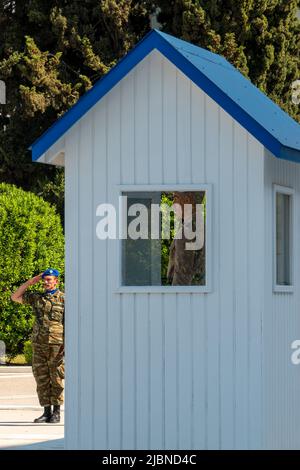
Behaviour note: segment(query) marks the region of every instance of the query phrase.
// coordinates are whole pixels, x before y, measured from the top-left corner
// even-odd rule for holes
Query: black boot
[[[51,417],[48,422],[51,423],[59,423],[60,421],[60,405],[54,405],[53,408],[53,412],[51,416]]]
[[[51,417],[51,406],[45,406],[44,409],[44,413],[40,417],[35,419],[34,422],[35,423],[43,423],[48,422]]]

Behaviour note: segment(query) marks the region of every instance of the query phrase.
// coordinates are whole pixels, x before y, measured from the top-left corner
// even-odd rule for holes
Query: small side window
[[[293,257],[293,239],[292,235],[293,231],[293,197],[294,191],[290,188],[274,185],[274,194],[275,236],[274,277],[274,291],[281,292],[291,292],[293,289],[293,265],[292,261]]]

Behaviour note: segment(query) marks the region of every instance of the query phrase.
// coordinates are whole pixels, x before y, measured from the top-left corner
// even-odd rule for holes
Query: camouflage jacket
[[[64,340],[64,293],[58,290],[53,294],[48,294],[45,292],[25,292],[22,297],[24,304],[30,305],[33,309],[35,317],[31,339],[33,343],[44,344],[63,344]]]

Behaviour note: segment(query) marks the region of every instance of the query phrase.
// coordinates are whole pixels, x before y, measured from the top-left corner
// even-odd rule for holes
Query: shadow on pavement
[[[64,439],[62,438],[60,439],[56,439],[29,444],[23,444],[19,446],[12,446],[3,448],[0,450],[64,450]]]

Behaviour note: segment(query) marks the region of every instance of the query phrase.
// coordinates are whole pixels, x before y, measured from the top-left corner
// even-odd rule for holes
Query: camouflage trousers
[[[33,374],[35,378],[37,386],[37,392],[39,400],[41,406],[56,405],[61,405],[63,402],[63,397],[64,361],[63,352],[59,352],[62,344],[41,344],[33,343],[32,346],[33,351],[32,362],[32,366]]]

